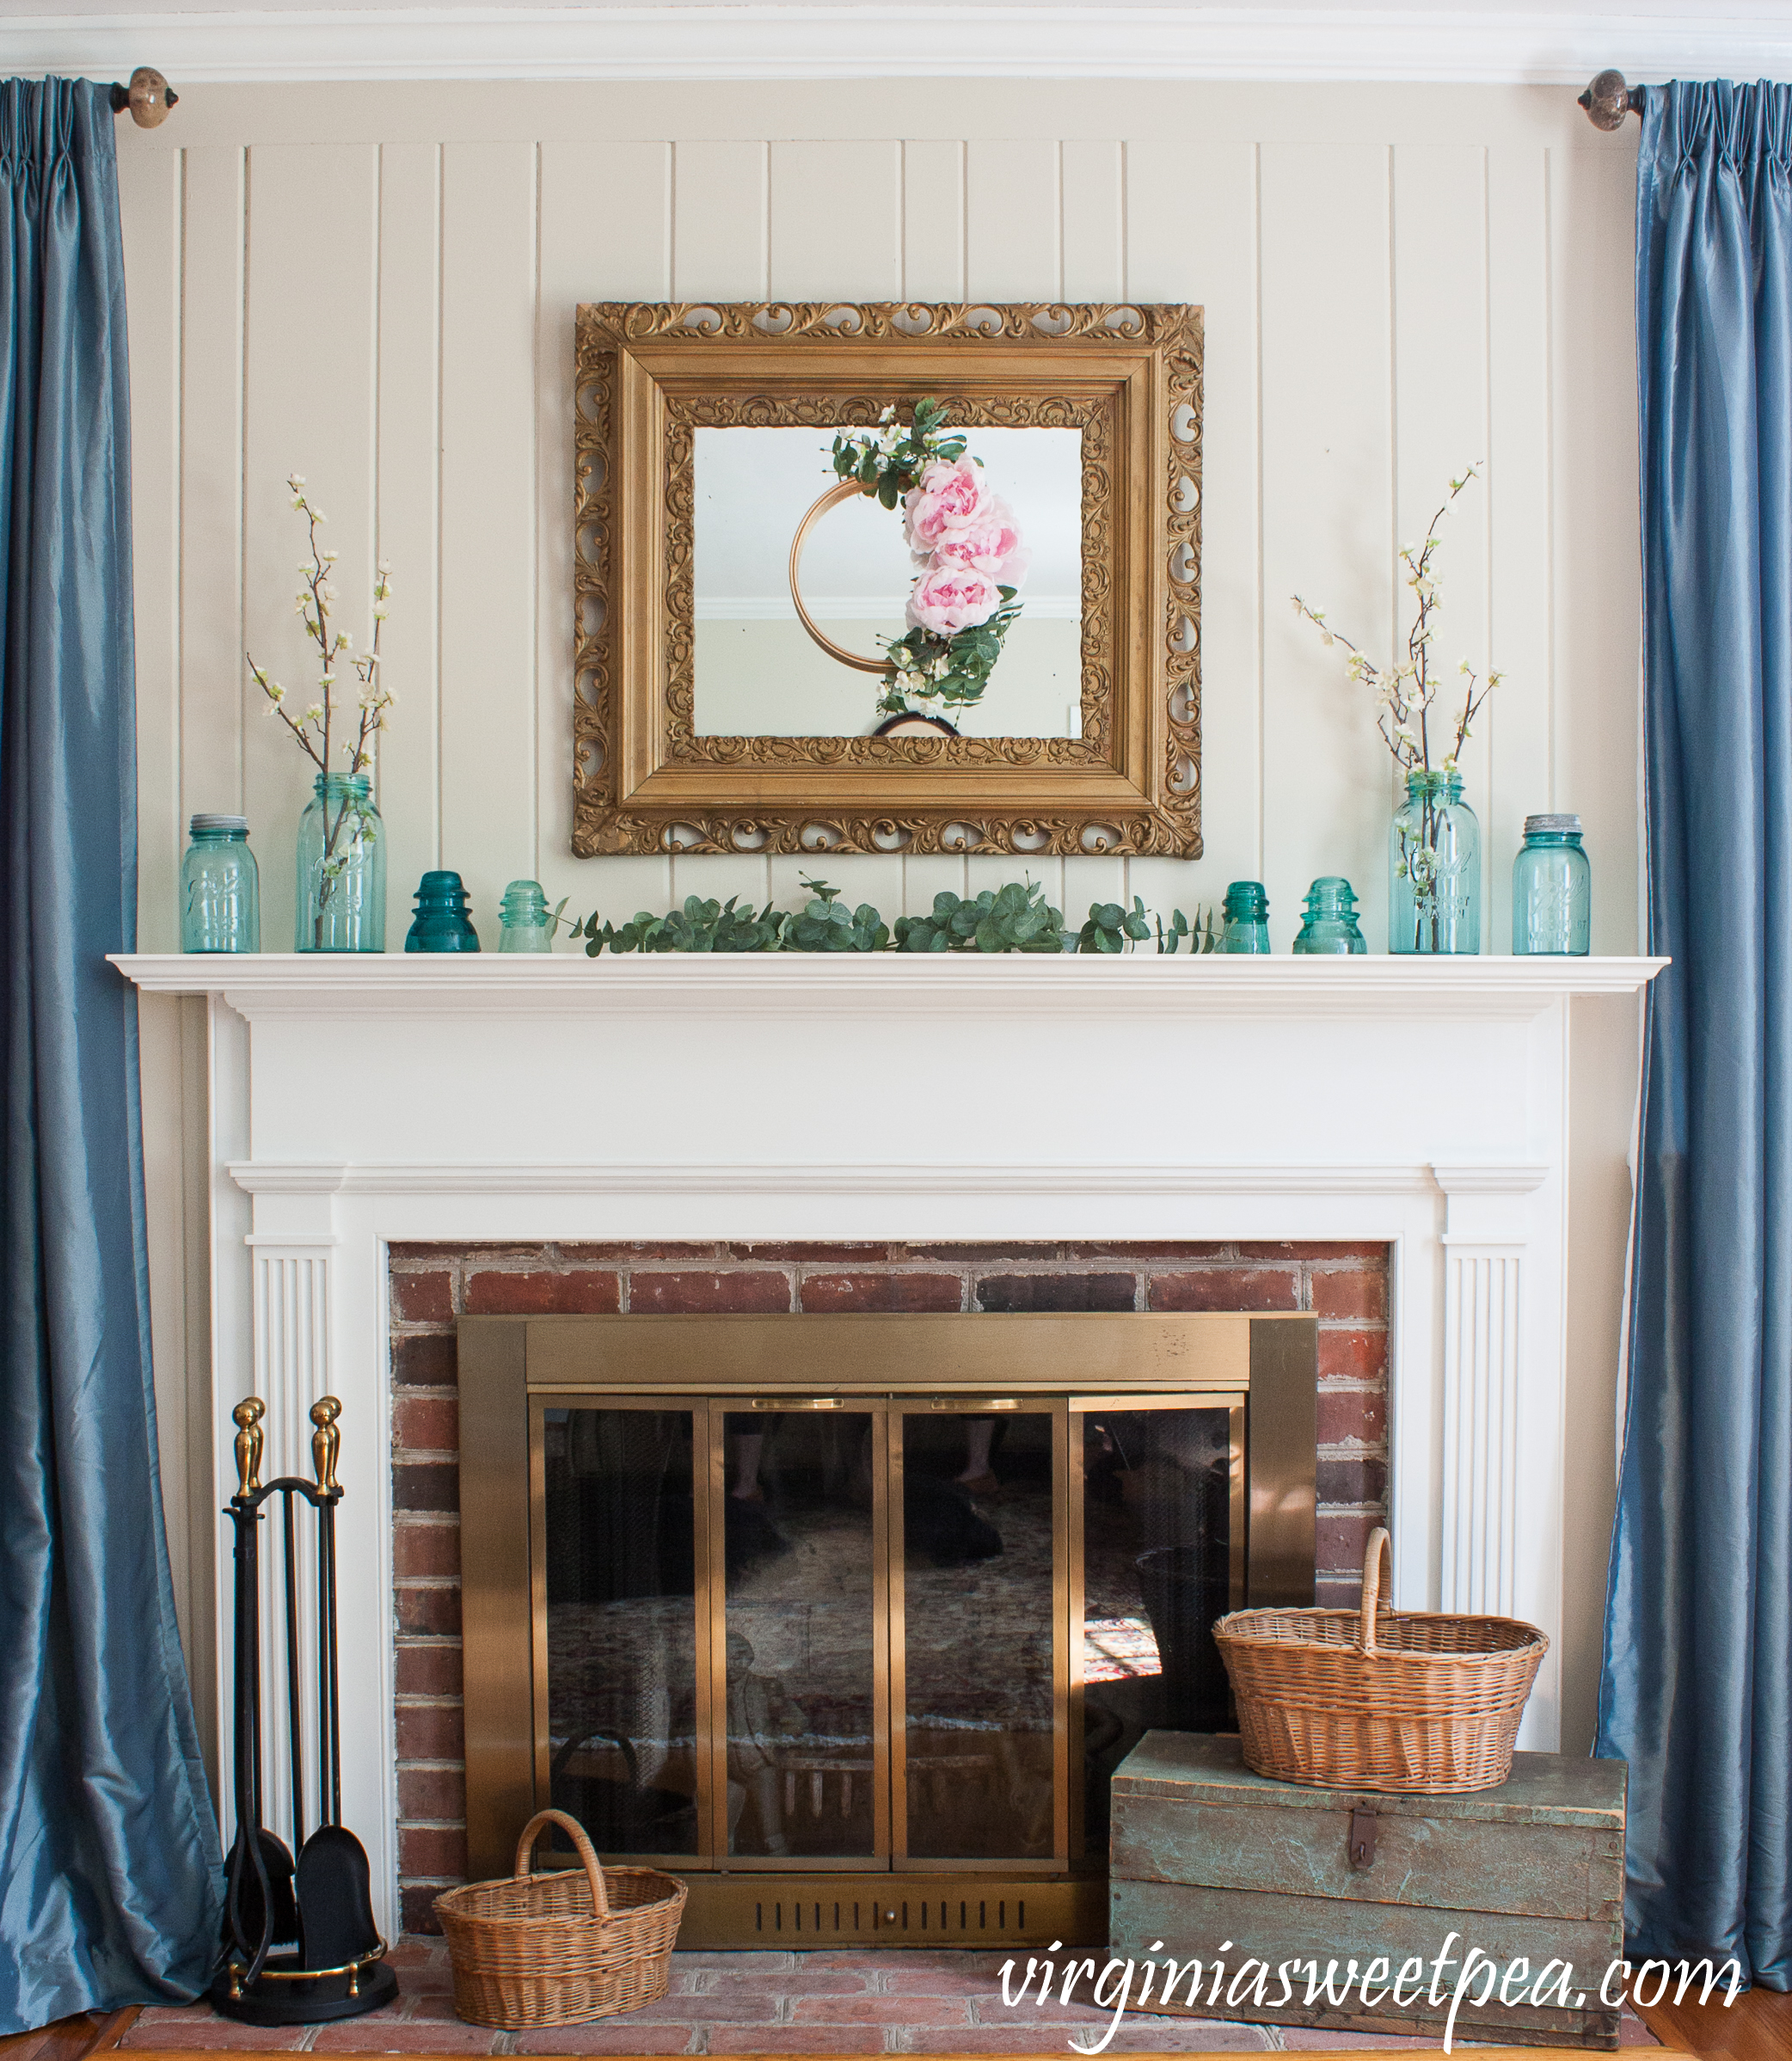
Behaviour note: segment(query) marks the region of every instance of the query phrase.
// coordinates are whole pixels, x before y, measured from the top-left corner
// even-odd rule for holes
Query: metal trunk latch
[[[1364,1872],[1371,1868],[1375,1859],[1378,1832],[1378,1813],[1373,1806],[1359,1805],[1352,1809],[1349,1824],[1347,1853],[1350,1868],[1355,1872]]]

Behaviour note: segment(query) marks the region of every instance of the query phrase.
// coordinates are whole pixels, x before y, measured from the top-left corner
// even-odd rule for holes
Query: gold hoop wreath
[[[790,552],[789,574],[791,598],[800,620],[807,635],[823,652],[845,667],[881,675],[890,670],[887,658],[860,656],[849,652],[828,638],[812,618],[804,604],[798,584],[801,560],[809,530],[819,518],[843,503],[862,494],[864,490],[856,481],[844,482],[825,491],[804,514],[795,531]]]

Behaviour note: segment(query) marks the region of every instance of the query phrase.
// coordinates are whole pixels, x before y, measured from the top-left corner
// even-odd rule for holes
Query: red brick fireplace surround
[[[1387,1248],[1376,1243],[1095,1243],[1027,1244],[394,1244],[390,1248],[400,1880],[405,1929],[433,1932],[433,1898],[465,1875],[464,1776],[462,1739],[458,1497],[455,1319],[463,1315],[921,1312],[1306,1310],[1319,1317],[1317,1600],[1353,1602],[1367,1530],[1385,1517],[1387,1475]]]

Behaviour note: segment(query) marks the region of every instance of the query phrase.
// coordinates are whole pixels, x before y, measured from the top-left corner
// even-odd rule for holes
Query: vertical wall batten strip
[[[1255,797],[1254,877],[1261,881],[1265,873],[1267,794],[1267,761],[1265,725],[1267,664],[1265,512],[1263,235],[1262,145],[1260,141],[1251,144],[1251,295],[1253,394],[1255,568],[1255,703],[1253,787]]]
[[[532,518],[529,525],[530,592],[536,604],[528,611],[531,698],[531,776],[528,786],[530,872],[538,881],[543,861],[539,773],[542,745],[543,652],[539,605],[543,559],[540,520],[542,475],[543,362],[543,148],[538,140],[534,146],[531,200],[531,416],[537,432],[530,439],[530,506]],[[500,941],[494,933],[490,942],[495,947]]]
[[[564,897],[572,913],[583,916],[596,904],[606,917],[625,919],[639,909],[664,910],[671,899],[671,862],[660,854],[611,857],[597,866],[572,857],[574,674],[573,418],[576,406],[575,312],[582,302],[668,299],[671,296],[672,145],[665,142],[549,138],[540,148],[539,319],[537,350],[537,629],[538,695],[536,796],[539,878],[551,905]]]
[[[136,949],[170,949],[178,942],[178,786],[181,760],[179,599],[181,250],[183,209],[182,152],[165,150],[120,158],[118,183],[120,229],[132,288],[133,327],[129,359],[131,415],[134,424],[127,494],[132,520],[136,742],[132,803],[137,827]],[[154,1048],[173,1065],[175,1045],[157,1036]],[[150,1047],[145,1041],[145,1102],[150,1095]]]
[[[1544,351],[1544,419],[1549,424],[1549,440],[1544,464],[1544,532],[1549,539],[1549,561],[1544,576],[1544,618],[1549,623],[1549,649],[1544,664],[1544,708],[1550,719],[1543,748],[1543,789],[1550,812],[1562,807],[1555,790],[1555,189],[1553,150],[1543,150],[1543,347]],[[1637,863],[1642,863],[1642,839],[1637,839]]]

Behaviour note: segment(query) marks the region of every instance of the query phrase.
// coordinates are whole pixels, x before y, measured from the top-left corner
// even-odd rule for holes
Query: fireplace
[[[501,1872],[523,1820],[549,1802],[580,1819],[607,1857],[671,1867],[690,1882],[686,1945],[1097,1941],[1104,1934],[1108,1776],[1149,1727],[1225,1728],[1228,1690],[1209,1629],[1215,1616],[1247,1603],[1310,1603],[1314,1592],[1316,1326],[1310,1316],[1122,1312],[463,1318],[458,1329],[468,1842],[474,1874]]]
[[[267,1399],[271,1442],[299,1451],[319,1395],[343,1399],[342,1624],[345,1816],[368,1845],[382,1928],[427,1919],[434,1891],[463,1870],[453,1316],[484,1307],[469,1254],[557,1253],[570,1271],[604,1274],[632,1252],[633,1281],[579,1309],[673,1313],[720,1271],[776,1274],[770,1254],[918,1240],[1052,1247],[1064,1258],[1232,1243],[1234,1254],[1372,1246],[1384,1253],[1385,1322],[1321,1318],[1320,1600],[1338,1601],[1360,1514],[1328,1506],[1386,1501],[1401,1607],[1492,1610],[1537,1622],[1551,1637],[1519,1743],[1550,1751],[1588,1708],[1605,1539],[1586,1480],[1599,1363],[1616,1359],[1623,1167],[1570,1153],[1570,998],[1620,1010],[1659,967],[1647,960],[985,959],[980,954],[605,958],[273,954],[122,958],[120,970],[152,995],[204,997],[177,1013],[193,1097],[193,1161],[163,1169],[153,1215],[205,1242],[210,1267],[158,1279],[157,1327],[178,1331],[163,1423],[186,1425],[169,1500],[191,1599],[186,1627],[199,1697],[213,1718],[231,1702],[227,1545],[217,1514],[233,1488],[231,1405],[250,1392]],[[887,1052],[936,1050],[949,1028],[955,1077],[1002,1085],[994,1096],[890,1093]],[[439,1294],[388,1323],[388,1283],[427,1296],[425,1248],[446,1253],[457,1305]],[[353,1094],[298,1093],[327,1052],[353,1052]],[[958,1310],[998,1314],[973,1268],[905,1264],[895,1271],[959,1275]],[[755,1309],[809,1310],[812,1284],[796,1262]],[[1126,1308],[1170,1312],[1132,1262],[1138,1294]],[[270,1770],[267,1818],[286,1810],[282,1770]],[[825,1268],[844,1309],[856,1261]]]

